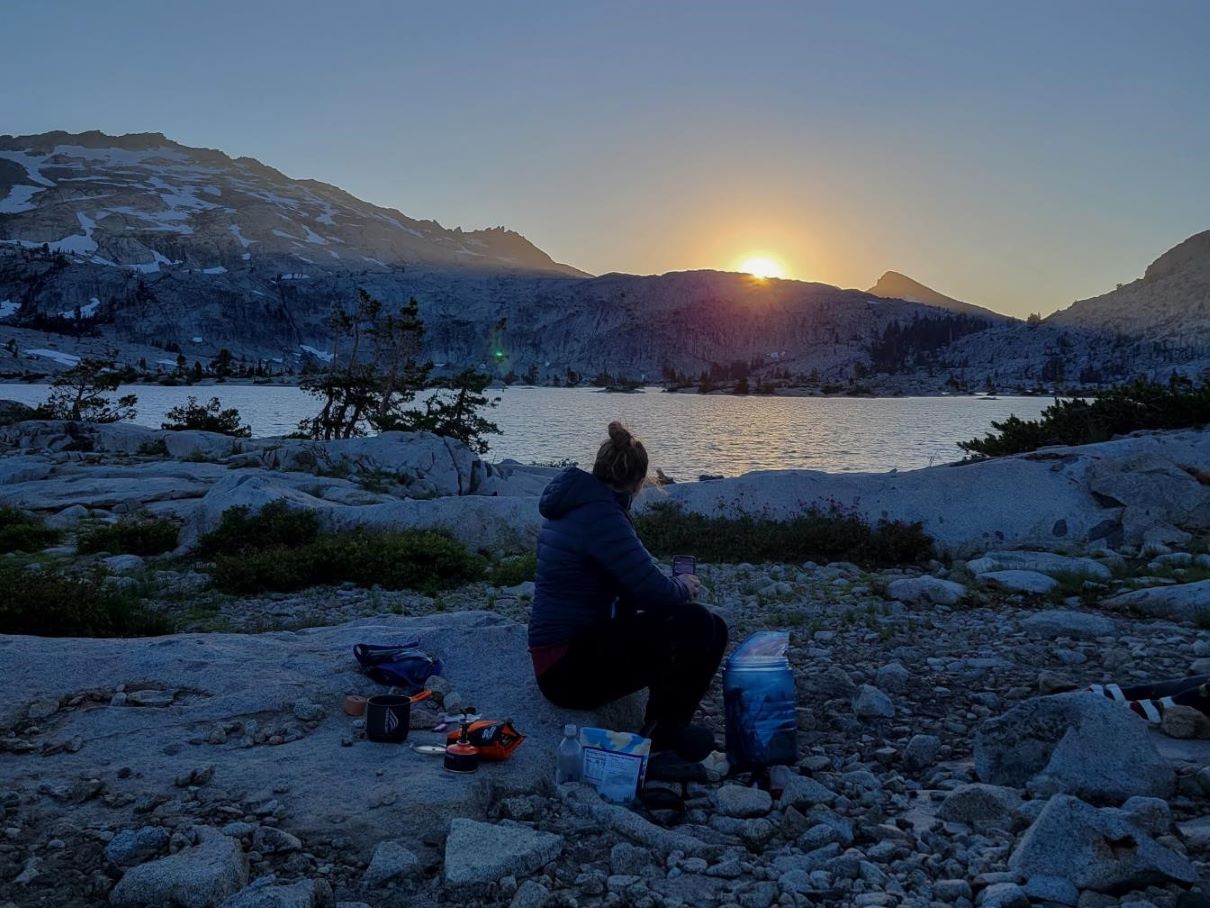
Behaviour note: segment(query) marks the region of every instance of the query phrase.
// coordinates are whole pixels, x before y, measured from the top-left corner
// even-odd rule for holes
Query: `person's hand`
[[[683,574],[679,576],[679,580],[685,585],[689,592],[689,597],[690,601],[695,601],[698,597],[701,587],[701,583],[698,577],[693,574]]]

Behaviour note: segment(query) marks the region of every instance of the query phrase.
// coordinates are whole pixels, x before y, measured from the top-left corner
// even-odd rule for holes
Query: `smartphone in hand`
[[[696,574],[696,560],[694,556],[684,555],[678,555],[673,557],[672,562],[672,573],[673,577],[685,574]]]

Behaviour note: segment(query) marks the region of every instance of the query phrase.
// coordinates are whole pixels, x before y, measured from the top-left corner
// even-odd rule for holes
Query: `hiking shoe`
[[[651,736],[653,754],[670,751],[686,761],[696,763],[704,759],[717,749],[717,742],[713,733],[706,728],[690,725],[672,728],[667,731],[657,727]]]
[[[709,776],[706,768],[702,763],[685,760],[673,751],[664,751],[649,757],[645,779],[649,782],[682,783],[689,782],[705,783],[709,782]]]

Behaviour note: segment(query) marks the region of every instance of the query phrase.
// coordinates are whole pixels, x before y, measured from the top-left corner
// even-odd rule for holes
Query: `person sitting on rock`
[[[674,752],[684,760],[699,761],[716,748],[712,733],[689,724],[721,662],[728,638],[727,623],[695,601],[700,586],[695,575],[667,576],[660,570],[637,536],[628,510],[647,477],[648,457],[643,444],[618,422],[611,422],[591,473],[571,466],[552,479],[541,496],[539,510],[544,519],[538,542],[535,590],[529,629],[529,644],[538,686],[548,701],[561,708],[591,710],[645,688],[649,691],[643,735],[652,739],[654,752]]]

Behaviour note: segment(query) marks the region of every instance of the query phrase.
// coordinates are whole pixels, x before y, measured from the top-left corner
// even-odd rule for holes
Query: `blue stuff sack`
[[[414,640],[403,644],[384,645],[358,644],[354,646],[354,655],[366,675],[381,684],[404,689],[410,696],[420,691],[429,677],[442,674],[442,662],[419,649],[419,640]]]
[[[727,661],[724,673],[724,698],[726,722],[726,751],[731,770],[738,771],[763,768],[775,765],[793,765],[797,760],[797,727],[795,682],[786,654],[790,635],[785,631],[761,631],[752,635],[739,646]]]

